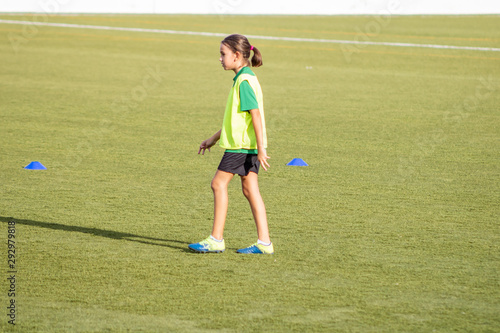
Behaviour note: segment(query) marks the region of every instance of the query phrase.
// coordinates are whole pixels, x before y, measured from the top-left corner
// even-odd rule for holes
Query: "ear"
[[[234,60],[235,62],[241,59],[242,58],[242,54],[238,51],[237,51],[233,54],[235,54],[235,58]]]

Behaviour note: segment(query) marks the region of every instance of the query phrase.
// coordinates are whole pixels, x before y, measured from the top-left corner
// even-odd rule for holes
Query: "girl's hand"
[[[215,145],[220,138],[221,132],[221,130],[220,130],[208,139],[202,142],[199,148],[199,150],[198,154],[200,154],[201,151],[202,153],[203,156],[204,154],[206,149],[208,149],[210,153],[210,148]]]
[[[201,151],[203,156],[207,148],[210,153],[210,149],[215,143],[212,139],[211,137],[210,139],[204,140],[201,144],[199,148],[199,151],[198,153],[199,155]]]
[[[259,149],[258,154],[258,159],[261,165],[266,172],[270,166],[268,162],[266,161],[271,158],[267,155],[267,153],[265,149]]]

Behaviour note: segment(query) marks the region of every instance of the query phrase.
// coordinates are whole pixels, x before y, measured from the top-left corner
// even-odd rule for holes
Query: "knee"
[[[251,184],[244,184],[242,187],[242,191],[245,197],[249,200],[256,197],[256,196],[260,195],[258,186],[255,186]]]
[[[251,191],[248,187],[244,186],[242,186],[242,191],[244,196],[248,199],[251,197]]]
[[[224,183],[216,180],[217,179],[213,179],[211,183],[211,186],[212,190],[214,193],[225,189],[225,187],[226,187]]]

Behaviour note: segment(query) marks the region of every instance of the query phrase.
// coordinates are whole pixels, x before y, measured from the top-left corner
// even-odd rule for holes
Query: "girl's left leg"
[[[211,184],[214,195],[214,222],[211,236],[200,242],[191,244],[187,247],[196,252],[204,252],[202,253],[213,252],[219,253],[225,251],[225,243],[223,238],[223,234],[228,205],[228,198],[227,187],[234,175],[229,173],[218,170],[213,179]]]
[[[211,235],[215,238],[219,240],[223,240],[223,233],[227,214],[228,206],[228,185],[234,175],[230,173],[219,170],[217,170],[211,184],[214,196],[214,219],[212,231]]]
[[[246,176],[241,176],[242,187],[243,193],[249,202],[256,225],[258,235],[258,239],[265,243],[271,243],[269,233],[267,217],[265,205],[263,200],[261,196],[258,184],[258,176],[255,172],[251,172]]]

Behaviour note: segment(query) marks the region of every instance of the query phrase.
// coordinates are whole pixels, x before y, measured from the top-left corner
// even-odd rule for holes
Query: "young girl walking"
[[[249,66],[258,67],[262,65],[262,57],[258,49],[251,45],[245,36],[234,34],[225,38],[220,45],[220,61],[224,70],[232,70],[236,75],[233,79],[233,85],[228,98],[221,130],[208,139],[201,143],[198,154],[203,154],[220,140],[220,146],[226,150],[211,184],[214,195],[214,221],[211,235],[203,241],[188,245],[191,250],[204,253],[211,252],[219,253],[225,251],[225,243],[223,235],[228,206],[228,185],[235,174],[239,175],[241,180],[243,193],[249,202],[257,229],[258,239],[256,243],[246,248],[237,250],[238,253],[273,254],[274,249],[270,239],[265,206],[259,190],[258,181],[258,174],[260,166],[267,171],[269,157],[266,152],[267,142],[262,91],[259,82]],[[252,50],[254,56],[249,60]]]

